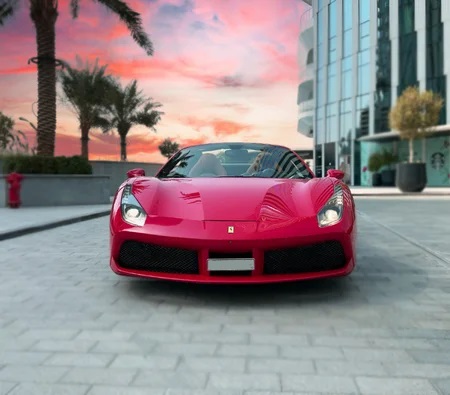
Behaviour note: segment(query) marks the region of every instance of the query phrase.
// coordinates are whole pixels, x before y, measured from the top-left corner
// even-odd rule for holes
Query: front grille
[[[345,266],[346,260],[342,245],[337,241],[332,241],[306,246],[284,249],[271,250],[264,253],[264,274],[291,274],[326,271],[339,269]]]
[[[156,272],[180,274],[199,274],[198,255],[196,251],[150,244],[133,241],[127,241],[122,244],[119,255],[119,265],[123,268]]]

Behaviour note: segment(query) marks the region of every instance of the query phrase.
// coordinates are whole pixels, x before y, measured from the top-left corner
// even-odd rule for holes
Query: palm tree
[[[154,109],[162,107],[162,105],[145,96],[142,91],[138,91],[137,86],[137,81],[133,80],[124,89],[116,79],[115,88],[115,92],[112,99],[110,125],[111,129],[116,129],[120,137],[121,155],[121,161],[127,161],[127,154],[126,150],[128,133],[133,126],[138,125],[143,125],[155,131],[155,126],[160,120],[163,113]]]
[[[77,116],[81,133],[81,156],[87,159],[89,158],[88,152],[89,134],[91,129],[97,127],[107,131],[109,124],[107,117],[110,97],[113,87],[113,81],[111,76],[106,74],[107,65],[100,67],[97,60],[92,69],[87,61],[84,68],[75,69],[67,65],[59,74],[62,90],[64,95],[63,100],[68,103]]]
[[[161,154],[167,158],[171,158],[175,153],[179,151],[179,145],[177,142],[173,141],[169,138],[165,138],[158,147],[160,151]]]
[[[37,56],[29,60],[38,65],[38,94],[37,155],[54,156],[56,130],[56,66],[63,64],[55,58],[55,27],[58,15],[58,0],[28,0],[30,16],[36,30]],[[121,21],[125,23],[130,32],[132,37],[146,52],[149,56],[153,55],[153,44],[143,29],[140,14],[131,9],[124,0],[95,0],[118,16]],[[6,19],[13,15],[21,3],[21,0],[0,0],[0,26],[4,24]],[[80,0],[70,0],[70,6],[72,17],[77,19]]]
[[[29,152],[33,153],[33,149],[30,149],[26,136],[23,132],[19,130],[15,131],[14,129],[15,123],[13,119],[0,111],[0,154],[9,153],[29,153]]]

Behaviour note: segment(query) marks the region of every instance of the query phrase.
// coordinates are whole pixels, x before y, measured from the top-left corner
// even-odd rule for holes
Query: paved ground
[[[450,258],[448,210],[450,199],[357,198],[359,236],[358,269],[351,276],[343,279],[280,285],[241,287],[219,286],[200,286],[122,278],[113,274],[108,267],[108,221],[106,217],[0,242],[0,394],[58,394],[233,395],[304,394],[423,395],[450,394]]]
[[[63,221],[72,221],[79,218],[109,212],[111,204],[101,205],[64,206],[58,207],[22,207],[15,209],[5,207],[0,208],[0,240],[7,237],[13,233],[24,232],[50,225]]]
[[[410,195],[419,198],[423,197],[434,196],[450,196],[450,187],[426,187],[422,192],[418,193],[404,193],[400,191],[397,187],[377,187],[355,186],[351,186],[350,188],[354,196],[360,196],[389,195],[396,196],[403,195],[401,196]]]

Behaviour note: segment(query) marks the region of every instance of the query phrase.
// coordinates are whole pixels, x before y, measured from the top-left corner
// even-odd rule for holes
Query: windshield
[[[303,161],[292,151],[286,148],[272,145],[236,143],[220,143],[194,146],[181,150],[170,159],[160,170],[156,177],[161,178],[187,178],[210,177],[214,178],[227,177],[270,178],[291,179],[309,179],[314,177]]]

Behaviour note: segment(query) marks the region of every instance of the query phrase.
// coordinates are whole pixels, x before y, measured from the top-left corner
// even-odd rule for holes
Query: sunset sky
[[[93,1],[80,1],[80,16],[75,21],[71,19],[67,0],[60,0],[56,44],[58,57],[76,66],[76,54],[84,60],[99,60],[100,65],[107,64],[109,73],[120,77],[123,84],[135,79],[146,94],[162,104],[165,114],[157,127],[157,133],[140,126],[130,130],[128,141],[128,161],[164,161],[157,148],[162,139],[170,136],[183,145],[205,142],[230,141],[254,141],[284,144],[295,149],[312,148],[312,140],[296,133],[297,115],[296,97],[299,78],[297,58],[300,15],[307,9],[301,0],[129,0],[129,4],[142,15],[144,26],[154,44],[155,52],[151,58],[131,38],[128,31],[115,16]],[[36,55],[35,33],[25,2],[21,2],[22,8],[0,30],[0,110],[16,120],[16,128],[27,132],[33,137],[32,129],[24,122],[17,119],[21,116],[35,122],[32,106],[37,99],[36,66],[27,64],[28,59]],[[56,155],[76,155],[80,153],[80,135],[76,116],[58,100]],[[117,133],[106,134],[93,130],[89,147],[91,159],[120,160]]]

